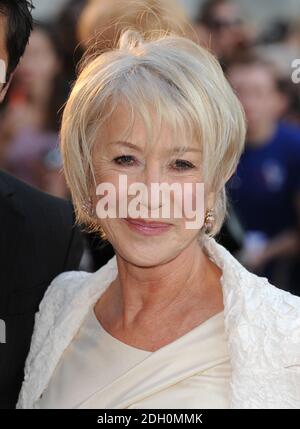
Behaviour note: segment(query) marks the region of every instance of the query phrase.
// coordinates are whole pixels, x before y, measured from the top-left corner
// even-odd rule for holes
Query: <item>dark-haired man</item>
[[[232,60],[252,44],[252,35],[249,31],[243,20],[241,7],[238,3],[232,0],[206,0],[201,6],[199,13],[195,20],[195,24],[196,30],[198,25],[202,26],[206,34],[207,42],[218,58],[224,70],[225,70]]]
[[[82,241],[80,232],[74,227],[73,209],[71,203],[42,193],[0,170],[0,218],[1,222],[0,249],[1,268],[0,273],[0,409],[14,408],[16,403],[23,379],[24,363],[29,350],[34,323],[34,316],[50,282],[62,271],[77,270],[82,254]],[[32,28],[31,3],[25,0],[0,0],[0,74],[0,102],[3,100],[16,67],[25,50]]]

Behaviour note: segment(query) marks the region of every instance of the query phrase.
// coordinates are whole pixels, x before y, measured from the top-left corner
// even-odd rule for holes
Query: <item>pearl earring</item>
[[[206,213],[204,225],[205,225],[206,232],[210,232],[212,230],[215,220],[215,215],[214,210],[210,210]]]

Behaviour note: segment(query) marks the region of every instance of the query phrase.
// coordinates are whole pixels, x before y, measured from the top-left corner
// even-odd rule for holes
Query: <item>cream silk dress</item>
[[[37,408],[114,408],[114,386],[117,384],[116,395],[121,384],[124,396],[130,395],[131,384],[136,374],[140,382],[140,389],[146,388],[149,383],[153,386],[157,377],[167,377],[174,380],[171,385],[163,389],[159,388],[161,382],[157,383],[157,390],[148,396],[123,408],[150,408],[155,409],[167,408],[171,409],[182,408],[229,408],[229,383],[231,370],[226,337],[224,327],[224,316],[223,311],[213,316],[186,334],[167,345],[154,352],[147,351],[133,347],[122,342],[109,334],[100,324],[91,308],[80,329],[64,353],[53,375],[47,388],[37,403]],[[112,400],[107,397],[107,386],[111,392]],[[132,380],[128,384],[128,376]]]

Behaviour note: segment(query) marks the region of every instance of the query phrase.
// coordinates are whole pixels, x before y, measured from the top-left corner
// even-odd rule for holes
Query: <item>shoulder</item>
[[[278,136],[279,134],[281,140],[284,140],[284,150],[285,150],[292,153],[290,154],[299,154],[300,152],[300,127],[296,125],[287,123],[283,121],[279,123],[278,128]]]
[[[214,240],[210,240],[208,249],[218,264],[223,270],[223,283],[224,305],[229,326],[231,333],[248,348],[252,338],[255,338],[256,344],[252,349],[254,353],[260,345],[264,348],[267,344],[270,350],[276,351],[275,355],[289,361],[293,356],[300,366],[300,297],[280,289],[269,282],[267,278],[258,276],[248,270],[226,249]]]
[[[230,337],[229,341],[231,353],[231,360],[233,367],[233,381],[235,385],[233,396],[234,408],[261,408],[262,402],[266,408],[299,408],[300,400],[299,384],[300,380],[300,298],[269,283],[267,279],[259,277],[245,270],[241,272],[240,290],[233,293],[239,294],[239,298],[231,297],[233,302],[227,315],[230,327]]]
[[[244,350],[248,349],[248,353],[254,357],[253,361],[256,361],[257,356],[261,354],[261,359],[269,366],[287,367],[296,365],[300,372],[300,297],[294,295],[287,291],[280,289],[268,281],[267,278],[258,276],[250,272],[238,263],[235,268],[239,272],[240,284],[240,290],[233,293],[239,293],[239,299],[233,300],[237,306],[236,311],[237,316],[236,331],[237,337]],[[252,359],[248,357],[248,362]]]
[[[35,324],[32,342],[33,354],[35,348],[39,348],[39,346],[43,341],[49,330],[50,329],[56,326],[59,318],[65,312],[73,298],[78,294],[84,281],[90,277],[92,273],[81,271],[68,271],[58,275],[50,284],[39,306],[39,310],[35,316]]]
[[[79,316],[89,305],[90,300],[94,299],[93,297],[99,295],[104,287],[109,284],[115,275],[117,269],[114,257],[105,265],[94,273],[83,271],[69,271],[59,274],[50,284],[45,293],[43,298],[40,303],[38,312],[35,315],[35,322],[30,351],[31,356],[34,357],[43,346],[44,341],[51,330],[55,330],[60,327],[65,317],[73,316],[75,321]],[[29,356],[27,363],[29,366],[31,361]]]
[[[0,196],[1,200],[0,209],[4,214],[3,227],[11,230],[12,240],[16,240],[27,249],[26,258],[39,258],[39,262],[44,264],[48,270],[50,279],[60,272],[68,270],[77,269],[83,250],[83,237],[79,228],[75,223],[75,214],[73,206],[70,201],[50,195],[37,189],[14,177],[3,171],[0,171]],[[14,238],[16,221],[22,230],[22,235]],[[12,217],[10,213],[16,213],[17,217]],[[28,247],[28,242],[32,245]]]
[[[267,278],[258,276],[246,270],[247,272],[247,278],[248,286],[244,289],[249,291],[249,295],[256,299],[256,305],[268,319],[279,327],[280,320],[285,321],[287,331],[295,329],[295,322],[298,326],[299,342],[300,345],[300,297],[296,296],[289,292],[281,289],[269,282]]]
[[[68,327],[57,336],[57,329],[64,317],[69,315],[67,310],[71,304],[72,298],[77,295],[82,283],[92,274],[85,272],[80,272],[70,271],[59,274],[50,284],[39,306],[39,310],[35,315],[35,320],[29,353],[26,359],[24,371],[24,378],[17,405],[17,408],[31,408],[34,396],[42,386],[47,375],[47,371],[54,370],[56,363],[55,358],[60,348],[64,348],[64,343],[63,339],[68,329]]]
[[[69,271],[60,274],[51,282],[44,295],[44,296],[39,305],[39,309],[35,316],[35,320],[33,334],[31,340],[30,350],[26,360],[25,369],[25,374],[31,373],[29,370],[33,363],[36,357],[43,348],[45,342],[53,332],[59,324],[59,320],[67,313],[66,310],[71,304],[72,299],[78,294],[82,284],[91,274],[91,273],[80,271]]]
[[[99,297],[115,277],[117,273],[116,257],[115,256],[95,273],[80,271],[68,271],[57,276],[51,283],[47,290],[36,314],[33,335],[31,341],[30,350],[26,360],[23,382],[18,401],[17,408],[31,408],[47,384],[66,347],[71,343],[72,339],[80,327],[91,305],[96,302]]]
[[[73,223],[73,210],[71,202],[67,200],[53,196],[38,189],[30,185],[3,171],[0,171],[0,192],[2,196],[17,196],[11,200],[15,204],[17,209],[25,215],[30,214],[31,217],[39,218],[45,222],[47,219],[58,220],[66,219],[68,222]]]

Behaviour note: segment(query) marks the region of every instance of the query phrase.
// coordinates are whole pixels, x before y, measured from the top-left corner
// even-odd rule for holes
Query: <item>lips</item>
[[[125,218],[124,221],[126,222],[130,229],[134,230],[136,232],[145,236],[149,236],[158,235],[166,232],[171,228],[172,224],[168,223],[155,221],[155,222],[142,219]]]
[[[142,219],[126,218],[127,221],[133,224],[138,225],[139,225],[151,228],[156,228],[167,227],[171,225],[169,223],[154,221],[149,221]]]

